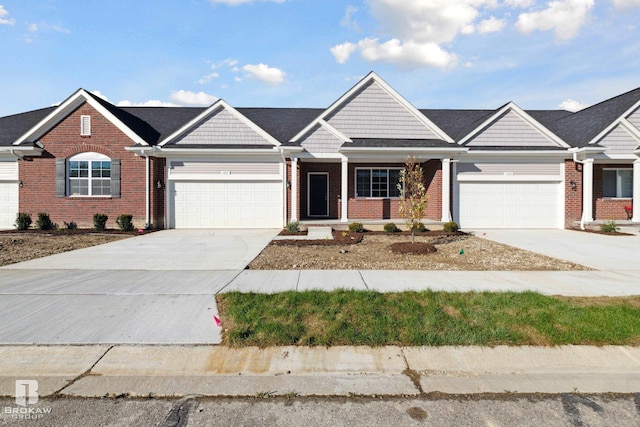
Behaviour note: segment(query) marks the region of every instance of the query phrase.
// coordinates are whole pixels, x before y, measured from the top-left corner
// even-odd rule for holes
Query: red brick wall
[[[582,175],[583,165],[572,161],[573,160],[565,160],[565,227],[573,227],[575,221],[580,221],[582,216],[582,191],[583,193]],[[571,186],[571,181],[573,181],[578,185],[574,191]]]
[[[116,228],[115,219],[122,214],[132,214],[135,226],[145,226],[145,159],[123,150],[134,143],[110,122],[89,105],[85,103],[77,109],[40,139],[46,149],[41,157],[28,158],[20,162],[19,171],[19,178],[25,185],[20,189],[19,202],[20,212],[30,213],[35,222],[38,212],[47,212],[53,221],[62,226],[64,222],[75,222],[81,227],[92,227],[94,213],[103,213],[109,216],[107,228]],[[121,198],[97,197],[56,197],[56,158],[67,158],[80,152],[97,152],[121,161]],[[80,115],[91,115],[91,136],[80,137]]]
[[[428,201],[427,200],[426,218],[431,220],[440,221],[442,214],[442,164],[440,160],[430,160],[422,164],[426,185]],[[453,200],[451,194],[449,200]],[[451,184],[454,181],[450,180]]]
[[[308,218],[308,172],[328,172],[329,176],[329,215],[326,219],[338,219],[340,215],[339,201],[341,189],[341,163],[321,163],[299,162],[299,180],[298,184],[299,192],[299,212],[301,218]]]
[[[150,176],[151,194],[150,192],[151,212],[151,216],[150,220],[155,228],[165,228],[165,213],[166,179],[166,159],[162,158],[150,158],[150,169],[151,171]],[[162,188],[158,189],[157,186],[159,180]]]
[[[626,220],[627,216],[624,207],[632,205],[632,198],[618,199],[604,198],[603,193],[603,169],[606,168],[632,169],[632,165],[626,164],[594,164],[594,184],[593,188],[594,202],[594,220]]]
[[[301,196],[300,189],[301,181],[300,168],[301,164],[298,160],[297,167],[297,181],[298,197],[297,201],[298,205],[296,212],[296,218],[300,221],[301,207]],[[286,202],[287,210],[286,214],[287,222],[291,221],[291,205],[292,201],[291,199],[292,191],[291,186],[288,186],[286,193]],[[290,159],[286,161],[286,175],[287,183],[292,182],[292,163]],[[306,204],[306,198],[305,201]]]

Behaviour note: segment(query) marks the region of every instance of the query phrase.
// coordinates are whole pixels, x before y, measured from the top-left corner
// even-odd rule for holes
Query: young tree
[[[399,206],[399,215],[405,220],[408,227],[411,231],[412,243],[415,243],[415,233],[424,217],[427,204],[426,188],[424,184],[424,176],[422,167],[416,161],[415,157],[407,157],[405,167],[401,172],[398,187],[402,195]]]

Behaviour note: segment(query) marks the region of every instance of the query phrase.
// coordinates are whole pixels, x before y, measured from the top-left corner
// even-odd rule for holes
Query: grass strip
[[[249,346],[263,347],[289,345],[321,346],[352,345],[380,346],[385,345],[419,346],[470,345],[488,346],[505,345],[640,345],[640,297],[580,298],[546,296],[533,292],[514,293],[471,292],[457,293],[427,291],[419,292],[383,293],[368,291],[336,290],[332,292],[316,291],[269,294],[243,293],[229,293],[216,296],[224,328],[223,343],[236,347]]]

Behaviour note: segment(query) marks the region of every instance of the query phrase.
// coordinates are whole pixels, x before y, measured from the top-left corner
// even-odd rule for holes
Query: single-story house
[[[148,224],[160,228],[278,228],[290,221],[312,219],[348,222],[360,220],[398,218],[398,174],[408,156],[414,157],[423,165],[428,196],[427,220],[440,221],[456,220],[462,228],[560,228],[606,220],[627,220],[627,208],[640,198],[640,87],[575,113],[561,110],[523,110],[511,101],[494,110],[417,109],[372,71],[327,108],[236,108],[220,99],[208,108],[148,107],[118,107],[80,88],[60,105],[0,118],[0,228],[12,228],[17,212],[47,212],[57,224],[74,221],[81,226],[91,226],[93,213],[106,213],[112,222],[119,214],[132,213],[137,226]],[[640,222],[640,209],[633,209],[632,222]]]

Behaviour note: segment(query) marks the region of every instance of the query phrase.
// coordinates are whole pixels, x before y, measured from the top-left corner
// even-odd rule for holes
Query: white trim
[[[588,158],[583,161],[583,209],[581,223],[581,228],[583,228],[585,223],[593,222],[593,172],[594,158]]]
[[[83,152],[67,158],[65,162],[65,169],[66,173],[65,177],[66,183],[66,196],[73,198],[107,198],[112,197],[111,190],[109,188],[109,194],[94,195],[92,189],[94,180],[103,182],[108,181],[111,187],[112,178],[111,174],[111,170],[112,159],[100,153],[87,152]],[[94,178],[92,173],[93,169],[92,166],[94,162],[109,162],[109,178]],[[88,177],[71,177],[71,162],[88,162]],[[71,189],[71,179],[76,180],[86,180],[88,193],[86,194],[72,194]]]
[[[196,125],[210,117],[212,114],[220,109],[224,109],[231,113],[235,117],[261,136],[263,139],[277,147],[282,144],[253,122],[222,99],[221,98],[204,111],[172,134],[162,140],[158,145],[163,148],[168,143],[185,134],[189,131]]]
[[[450,198],[451,190],[451,159],[447,158],[443,158],[441,161],[442,165],[441,194],[442,201],[441,212],[441,221],[446,222],[451,220],[451,202]]]
[[[627,120],[627,116],[633,113],[636,109],[640,108],[640,101],[637,101],[632,107],[627,110],[602,131],[593,138],[588,144],[594,144],[596,143],[605,136],[619,124],[630,125],[636,135],[636,136],[640,138],[640,132]]]
[[[307,172],[307,217],[321,218],[325,218],[330,216],[330,207],[329,202],[330,197],[329,174],[328,172]],[[325,215],[311,215],[310,211],[311,195],[311,190],[310,179],[311,175],[325,175],[327,180],[327,187],[326,200],[327,210],[326,208],[327,214]]]
[[[458,142],[459,145],[463,145],[473,137],[477,135],[490,125],[493,122],[508,111],[512,111],[522,119],[558,146],[565,148],[571,148],[571,146],[564,141],[519,107],[514,102],[510,102],[498,110],[480,125],[470,132]]]
[[[610,196],[604,195],[604,172],[602,178],[602,182],[603,198],[608,199],[632,199],[633,195],[633,184],[634,180],[633,173],[633,168],[628,167],[624,168],[619,167],[611,168],[604,167],[602,170],[605,171],[616,171],[615,188],[616,196]],[[622,187],[622,180],[619,171],[624,171],[631,172],[632,176],[632,192],[631,196],[625,196],[621,195]]]
[[[94,98],[83,89],[79,89],[75,92],[48,115],[16,140],[12,145],[16,146],[30,140],[36,141],[70,114],[85,101],[127,136],[136,144],[146,146],[150,145],[146,141],[134,132],[127,126],[104,107]]]
[[[298,159],[294,157],[291,160],[291,202],[290,221],[297,221],[298,219],[297,211],[298,207]]]
[[[344,134],[331,125],[323,119],[318,120],[318,124],[333,135],[338,139],[343,141],[344,142],[352,142],[352,140]]]
[[[348,168],[349,158],[343,157],[341,161],[341,222],[348,222]]]
[[[640,158],[633,162],[633,199],[632,222],[640,222]]]
[[[325,110],[314,120],[290,140],[290,142],[296,142],[304,136],[317,124],[322,120],[344,104],[343,103],[363,87],[371,82],[375,82],[388,94],[401,104],[404,108],[424,125],[442,139],[450,143],[454,143],[454,140],[411,104],[373,71],[371,72],[345,93]]]

